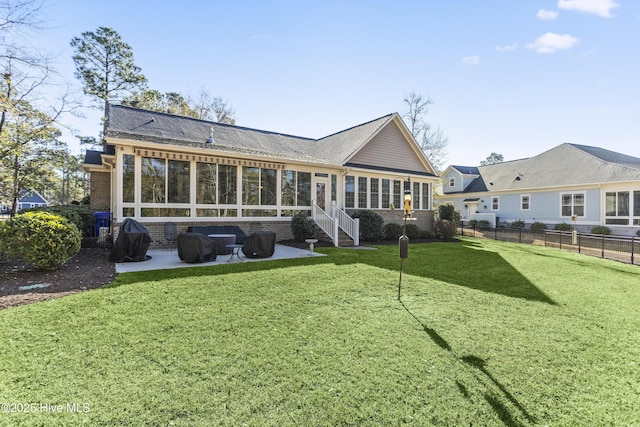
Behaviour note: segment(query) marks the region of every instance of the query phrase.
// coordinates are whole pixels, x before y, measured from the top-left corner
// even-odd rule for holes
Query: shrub
[[[452,241],[457,232],[457,228],[455,223],[453,221],[440,219],[435,222],[436,234],[440,239],[447,241]]]
[[[353,218],[359,218],[360,239],[367,241],[374,242],[381,240],[383,236],[383,231],[384,219],[378,214],[368,210],[360,210],[355,212],[350,216]]]
[[[480,228],[489,228],[490,226],[490,224],[488,220],[480,220],[477,225],[479,229]]]
[[[611,230],[609,227],[600,225],[592,228],[591,231],[592,234],[609,235],[611,234]]]
[[[458,211],[456,211],[454,205],[450,204],[443,204],[438,206],[438,216],[440,220],[446,220],[453,221],[457,223],[460,219],[460,215]]]
[[[541,222],[536,221],[530,226],[531,230],[541,231],[542,230],[546,230],[547,228],[545,224]]]
[[[80,251],[81,235],[76,225],[63,217],[45,212],[27,212],[16,216],[11,220],[6,222],[0,230],[0,241],[4,242],[3,248],[8,255],[22,259],[27,262],[35,265],[37,270],[55,270]]]
[[[421,232],[419,228],[416,224],[411,223],[407,223],[406,226],[405,232],[407,237],[411,239],[419,239],[421,236]]]
[[[521,229],[525,228],[525,224],[523,220],[519,220],[515,221],[510,224],[510,228]]]
[[[636,235],[640,237],[640,231],[639,229],[636,233]]]
[[[306,211],[304,211],[297,214],[292,218],[291,227],[292,232],[296,241],[302,242],[306,239],[316,238],[316,224]]]
[[[32,208],[22,210],[21,213],[32,212],[47,212],[64,217],[75,224],[77,228],[81,231],[83,236],[91,236],[93,232],[93,228],[95,224],[95,218],[87,205],[62,205],[58,206],[52,206]]]
[[[555,224],[554,230],[563,231],[571,231],[571,225],[570,225],[566,223]]]
[[[402,227],[400,224],[394,223],[388,223],[384,225],[383,230],[384,239],[389,240],[397,240],[402,234]]]

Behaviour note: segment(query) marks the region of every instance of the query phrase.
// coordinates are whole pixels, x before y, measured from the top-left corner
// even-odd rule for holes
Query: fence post
[[[522,228],[519,228],[519,243],[522,243]]]
[[[464,236],[464,222],[462,219],[460,222],[461,232],[461,234],[459,235]]]
[[[497,235],[497,233],[498,225],[496,221],[496,225],[494,229],[494,240],[498,240]]]
[[[605,255],[604,252],[604,246],[605,238],[604,240],[605,235],[603,234],[602,233],[601,244],[601,256],[603,259]]]
[[[632,236],[631,241],[631,263],[633,266],[634,262],[634,250],[635,236]]]
[[[581,233],[578,232],[577,235],[578,249],[578,253],[581,253]]]
[[[563,233],[561,230],[559,233],[559,248],[561,251],[562,247],[562,237]]]

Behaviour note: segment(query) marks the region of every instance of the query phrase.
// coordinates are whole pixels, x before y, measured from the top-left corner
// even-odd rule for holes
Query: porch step
[[[343,230],[339,229],[338,232],[338,247],[354,247],[354,242]],[[322,229],[318,228],[318,239],[323,241],[332,243],[331,239]]]

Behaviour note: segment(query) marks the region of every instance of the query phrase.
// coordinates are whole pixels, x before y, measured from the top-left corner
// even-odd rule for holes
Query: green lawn
[[[465,238],[464,242],[412,245],[404,267],[401,302],[397,300],[399,259],[396,245],[373,251],[319,249],[329,256],[300,259],[122,274],[113,286],[68,297],[0,311],[0,402],[29,413],[0,413],[0,425],[230,425],[271,426],[294,425],[394,425],[403,424],[452,426],[537,425],[640,425],[640,268],[548,248]]]

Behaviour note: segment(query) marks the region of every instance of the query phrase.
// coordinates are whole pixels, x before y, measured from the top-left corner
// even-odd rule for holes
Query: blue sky
[[[133,49],[136,61],[154,89],[196,95],[201,88],[228,101],[236,112],[237,125],[316,138],[395,112],[404,113],[403,98],[413,91],[433,99],[428,119],[449,138],[447,164],[476,165],[492,152],[502,153],[507,161],[532,156],[565,142],[598,146],[640,157],[640,2],[633,0],[522,0],[324,1],[239,1],[47,0],[43,16],[49,27],[33,39],[33,44],[57,55],[56,66],[61,76],[79,90],[80,84],[73,76],[71,38],[101,26],[113,27]],[[67,119],[81,134],[97,136],[99,128],[98,112],[87,110],[86,120]],[[72,137],[66,137],[72,147],[76,147]]]

